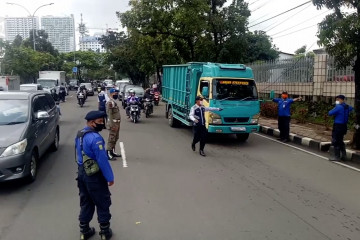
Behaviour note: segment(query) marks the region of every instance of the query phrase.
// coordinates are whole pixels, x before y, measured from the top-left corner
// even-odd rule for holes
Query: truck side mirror
[[[209,87],[203,87],[202,92],[203,93],[201,93],[204,98],[209,98]]]
[[[57,86],[59,86],[59,80],[57,80],[56,83]]]

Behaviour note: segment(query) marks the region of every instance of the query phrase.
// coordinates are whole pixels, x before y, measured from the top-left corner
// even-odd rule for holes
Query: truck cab
[[[244,65],[240,64],[199,63],[190,63],[185,65],[164,66],[163,89],[163,100],[167,103],[166,110],[170,125],[176,125],[180,123],[191,126],[192,122],[189,118],[190,109],[195,103],[196,96],[203,96],[203,106],[224,109],[221,111],[214,111],[206,112],[206,126],[209,133],[236,134],[239,140],[246,141],[250,133],[259,131],[258,121],[260,109],[260,102],[258,98],[258,93],[252,70]]]

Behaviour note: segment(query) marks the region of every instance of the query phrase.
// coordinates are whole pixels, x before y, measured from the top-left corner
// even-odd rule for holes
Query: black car
[[[55,152],[59,145],[59,114],[54,100],[48,92],[43,91],[25,92],[18,91],[14,92],[0,92],[0,182],[5,181],[22,178],[26,178],[31,182],[35,180],[38,168],[38,161],[50,147]]]

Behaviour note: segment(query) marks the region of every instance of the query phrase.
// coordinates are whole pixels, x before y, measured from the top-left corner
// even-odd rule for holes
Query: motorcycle
[[[83,107],[85,101],[85,97],[83,93],[79,92],[81,93],[78,93],[77,97],[78,99],[78,104],[81,106],[79,107]]]
[[[140,117],[140,110],[138,105],[132,104],[130,106],[130,117],[132,121],[132,122],[137,123],[139,121]]]
[[[65,101],[66,90],[61,88],[60,87],[59,92],[60,99],[62,102],[66,102]]]
[[[154,95],[154,102],[155,106],[158,106],[160,101],[160,96],[159,92],[155,92]]]
[[[153,105],[151,99],[147,98],[146,98],[144,102],[144,109],[146,118],[148,118],[150,115],[151,114],[153,113]]]

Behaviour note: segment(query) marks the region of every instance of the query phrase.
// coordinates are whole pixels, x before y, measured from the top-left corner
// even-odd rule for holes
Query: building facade
[[[5,35],[5,40],[10,42],[14,41],[15,37],[18,35],[25,39],[30,37],[30,31],[33,29],[39,29],[39,23],[38,18],[34,17],[5,17],[4,21]]]
[[[103,53],[106,52],[105,47],[104,49],[102,45],[99,41],[100,37],[101,39],[101,34],[96,34],[93,36],[88,36],[80,37],[80,41],[79,43],[80,47],[80,51],[88,51],[90,50],[95,52],[99,52]]]
[[[41,18],[41,27],[48,35],[48,39],[54,47],[57,50],[62,53],[71,52],[76,50],[75,35],[75,27],[74,16],[72,15],[69,17],[64,17],[46,16]]]

